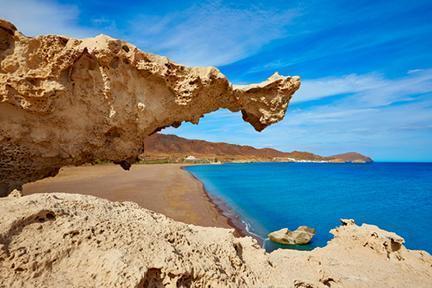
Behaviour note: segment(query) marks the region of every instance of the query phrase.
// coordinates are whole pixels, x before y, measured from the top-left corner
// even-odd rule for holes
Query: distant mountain
[[[347,153],[339,154],[331,156],[329,157],[335,159],[340,159],[344,161],[345,162],[367,162],[365,163],[373,162],[373,160],[369,157],[368,157],[356,152],[349,152]]]
[[[145,160],[165,160],[168,162],[178,162],[182,161],[189,156],[188,160],[192,160],[208,162],[213,162],[217,161],[226,162],[272,161],[288,162],[301,161],[332,162],[368,162],[372,161],[369,157],[353,152],[326,157],[307,152],[298,151],[288,152],[284,152],[270,148],[257,148],[250,146],[231,144],[221,142],[215,143],[202,140],[195,140],[179,137],[175,135],[167,135],[157,133],[145,139],[144,152],[140,157]]]

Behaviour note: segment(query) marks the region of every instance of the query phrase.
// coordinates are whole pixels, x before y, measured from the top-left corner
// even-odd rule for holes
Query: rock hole
[[[4,51],[6,50],[12,45],[13,41],[13,33],[10,32],[5,29],[1,28],[0,29],[0,51]]]
[[[55,220],[55,214],[51,212],[49,212],[46,214],[46,218],[49,220]]]
[[[400,245],[402,244],[395,241],[392,238],[391,240],[391,251],[395,252],[400,250],[402,245]]]
[[[118,57],[114,57],[116,58],[113,58],[110,64],[110,67],[114,69],[117,68],[118,68],[120,60]]]
[[[113,138],[117,138],[121,136],[121,132],[119,128],[115,127],[113,127],[110,129],[106,132],[105,131],[105,136],[111,139]]]
[[[127,45],[123,45],[122,48],[125,52],[129,52],[130,50],[128,46]]]
[[[333,278],[327,277],[329,278],[326,278],[321,281],[325,286],[330,287],[331,287],[331,284],[336,282],[335,281]]]
[[[160,288],[164,287],[163,282],[163,280],[161,274],[161,269],[155,268],[151,268],[149,269],[148,269],[143,278],[140,282],[137,287],[142,288]]]
[[[59,37],[59,41],[61,45],[66,46],[66,45],[69,40],[68,38],[63,37]]]
[[[192,286],[192,282],[193,280],[190,274],[183,274],[177,281],[176,286],[179,287],[184,288],[188,288]]]
[[[243,261],[242,255],[243,251],[243,248],[240,243],[234,243],[234,245],[233,245],[235,250],[238,257]]]

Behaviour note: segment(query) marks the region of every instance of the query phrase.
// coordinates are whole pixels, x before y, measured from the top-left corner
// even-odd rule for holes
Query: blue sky
[[[236,84],[260,82],[277,70],[284,75],[298,75],[302,77],[302,87],[294,97],[285,120],[258,133],[241,120],[241,116],[222,110],[205,116],[198,125],[184,124],[178,129],[170,128],[164,131],[186,137],[274,148],[287,151],[302,150],[327,155],[349,151],[358,151],[381,161],[432,161],[432,1],[278,1],[98,1],[74,1],[0,0],[0,16],[12,21],[27,35],[54,33],[78,37],[87,37],[102,33],[126,40],[146,51],[165,55],[179,63],[190,65],[215,65]]]

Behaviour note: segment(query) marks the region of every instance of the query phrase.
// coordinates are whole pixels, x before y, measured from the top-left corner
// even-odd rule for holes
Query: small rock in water
[[[316,232],[314,228],[312,228],[305,226],[299,226],[296,230],[292,231],[286,228],[269,233],[268,236],[271,241],[282,244],[293,245],[301,245],[308,244],[312,239]]]

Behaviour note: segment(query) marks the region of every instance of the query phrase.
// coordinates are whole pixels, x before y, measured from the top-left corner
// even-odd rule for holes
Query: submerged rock
[[[299,226],[296,230],[292,231],[286,228],[276,231],[269,233],[268,236],[271,241],[287,245],[301,245],[308,244],[312,239],[316,232],[314,228],[312,228],[305,226]]]

